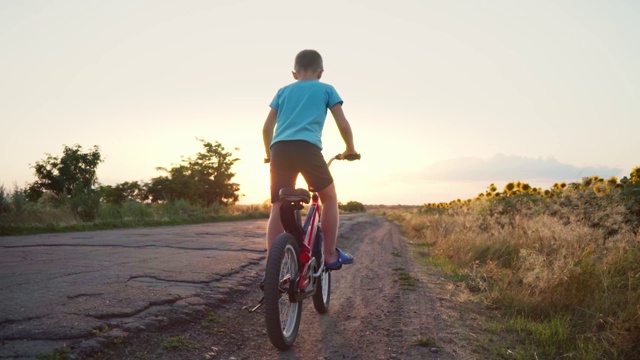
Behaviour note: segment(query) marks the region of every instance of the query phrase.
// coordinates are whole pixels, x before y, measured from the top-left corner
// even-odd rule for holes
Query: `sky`
[[[344,100],[343,108],[353,130],[356,148],[363,156],[360,162],[335,162],[332,167],[340,202],[357,201],[367,204],[419,204],[472,198],[494,183],[500,187],[516,179],[544,189],[559,181],[579,181],[583,176],[622,177],[640,164],[640,3],[636,1],[485,1],[365,0],[308,2],[294,1],[136,1],[35,0],[31,1],[0,1],[0,182],[7,189],[22,187],[36,180],[32,166],[49,154],[60,157],[64,146],[79,145],[88,150],[97,145],[105,161],[98,166],[98,181],[109,186],[126,181],[147,181],[162,174],[156,167],[169,167],[203,150],[196,138],[219,142],[241,160],[234,165],[234,181],[240,184],[241,203],[254,204],[269,200],[269,168],[263,162],[262,126],[276,90],[294,81],[291,75],[295,55],[302,49],[316,49],[323,55],[325,70],[322,81],[333,85]],[[329,113],[323,135],[325,157],[344,151],[344,144]]]

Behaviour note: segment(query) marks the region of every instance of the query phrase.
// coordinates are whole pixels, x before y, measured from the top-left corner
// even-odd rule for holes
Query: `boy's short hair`
[[[295,71],[301,71],[305,70],[309,71],[318,71],[323,70],[323,61],[321,55],[317,51],[313,50],[302,50],[296,55],[294,67]]]

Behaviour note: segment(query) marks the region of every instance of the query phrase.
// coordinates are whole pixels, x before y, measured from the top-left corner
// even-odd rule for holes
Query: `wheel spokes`
[[[288,292],[289,287],[291,283],[291,275],[289,274],[287,274],[284,278],[280,280],[279,287],[279,292],[280,296],[283,294]]]
[[[285,336],[289,336],[293,331],[296,323],[297,307],[300,305],[296,303],[291,303],[288,296],[281,296],[288,293],[290,287],[293,283],[292,280],[297,269],[297,262],[292,248],[286,248],[281,267],[279,287],[280,296],[279,300],[280,318],[281,328]]]

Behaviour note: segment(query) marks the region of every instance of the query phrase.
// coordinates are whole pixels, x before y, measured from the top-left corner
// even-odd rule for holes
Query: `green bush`
[[[90,188],[77,188],[73,193],[71,197],[67,200],[68,205],[73,213],[83,222],[87,222],[94,221],[100,205],[100,193]]]
[[[0,214],[7,213],[11,211],[10,203],[11,199],[10,200],[10,195],[5,191],[4,186],[0,186]]]
[[[355,201],[350,201],[346,204],[339,204],[339,209],[345,212],[350,212],[348,213],[355,212],[364,212],[366,211],[365,207],[362,203]]]

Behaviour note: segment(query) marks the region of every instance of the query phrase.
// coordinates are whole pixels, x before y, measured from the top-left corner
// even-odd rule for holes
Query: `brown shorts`
[[[279,190],[286,187],[294,189],[297,175],[301,173],[308,185],[309,190],[316,192],[324,189],[333,183],[333,179],[320,149],[316,146],[306,141],[300,140],[294,141],[281,141],[272,145],[270,149],[270,153],[271,203],[275,202],[279,200]]]

